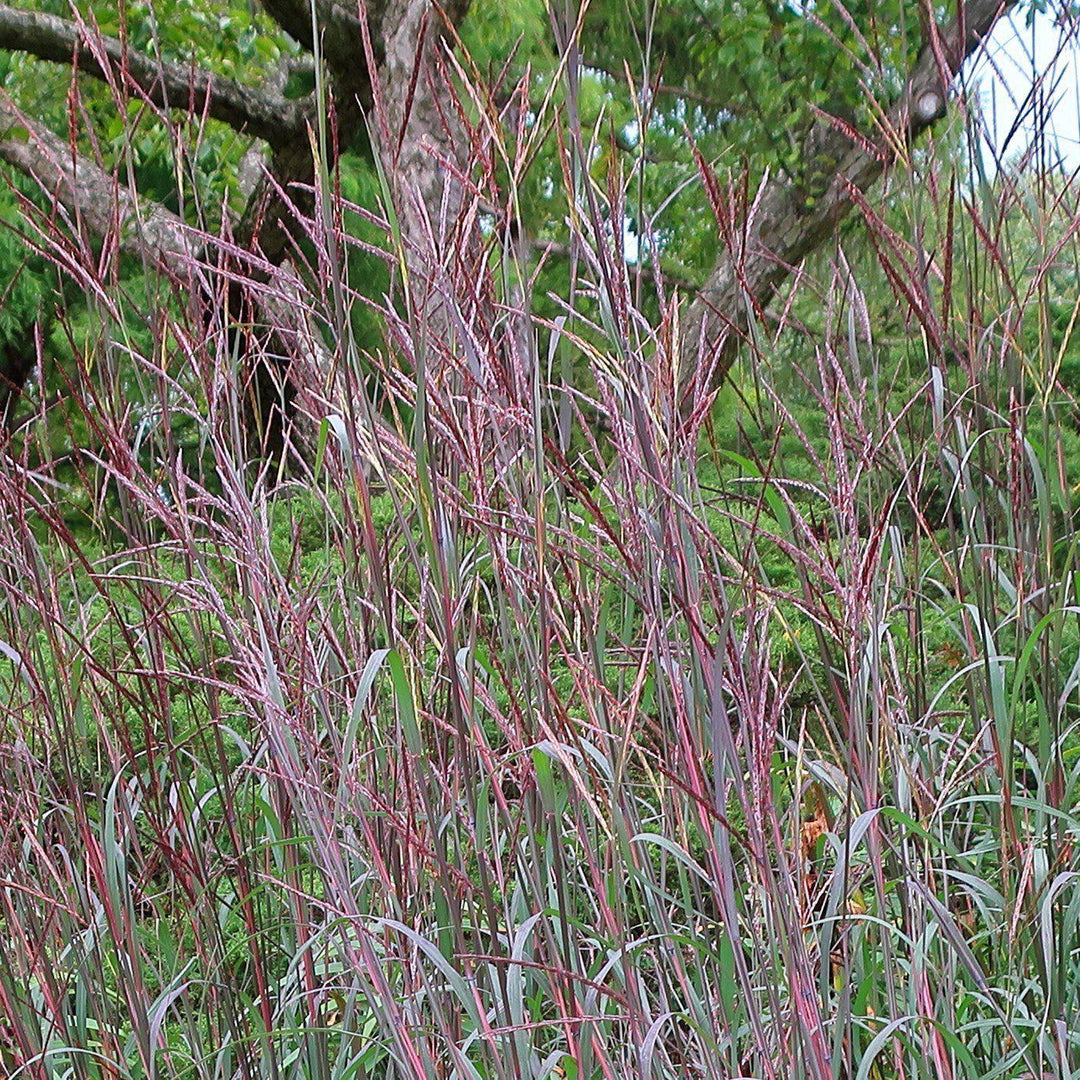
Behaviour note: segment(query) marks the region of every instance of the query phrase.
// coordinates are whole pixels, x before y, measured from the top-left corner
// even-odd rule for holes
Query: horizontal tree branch
[[[857,203],[858,198],[876,182],[910,142],[946,114],[948,89],[966,59],[978,49],[999,19],[1015,4],[1016,0],[961,0],[957,15],[944,27],[932,27],[932,34],[909,73],[902,93],[882,117],[877,133],[854,133],[823,117],[812,128],[806,141],[808,174],[825,172],[831,179],[810,206],[805,193],[789,178],[774,175],[759,193],[743,234],[741,223],[733,223],[731,233],[741,250],[727,249],[688,308],[683,323],[680,362],[680,388],[684,390],[700,375],[702,362],[711,372],[713,382],[723,380],[731,367],[739,341],[749,325],[752,312],[761,313],[793,270],[829,237]]]
[[[0,95],[0,158],[36,181],[47,194],[68,210],[76,222],[96,236],[103,237],[115,234],[120,248],[127,253],[148,258],[157,265],[175,270],[192,262],[194,250],[189,231],[180,218],[159,204],[140,202],[110,174],[87,159],[74,155],[70,146],[51,131],[17,110],[6,96]]]
[[[217,77],[198,67],[172,62],[162,62],[130,49],[116,39],[100,35],[84,24],[42,12],[0,4],[0,49],[25,52],[43,60],[66,64],[75,63],[79,70],[98,78],[119,77],[142,91],[155,105],[200,113],[204,110],[213,118],[276,146],[295,141],[304,137],[306,119],[304,105],[275,93],[250,88],[228,79]]]

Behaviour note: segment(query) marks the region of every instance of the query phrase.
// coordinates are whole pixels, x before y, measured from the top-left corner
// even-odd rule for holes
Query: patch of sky
[[[983,159],[988,171],[1026,161],[1037,167],[1055,167],[1071,173],[1080,168],[1080,25],[1075,14],[1061,7],[1053,11],[1038,0],[999,22],[984,48],[965,73],[965,83],[974,90],[979,112]]]

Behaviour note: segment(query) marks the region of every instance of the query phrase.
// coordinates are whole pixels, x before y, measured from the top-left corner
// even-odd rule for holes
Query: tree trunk
[[[451,31],[433,0],[402,0],[394,26],[384,35],[384,58],[379,70],[374,145],[389,184],[398,223],[407,278],[406,289],[412,313],[434,337],[443,337],[452,330],[442,294],[450,261],[468,250],[470,237],[462,235],[463,178],[469,176],[469,149],[442,66]],[[460,2],[441,9],[456,24],[463,18],[468,3]]]

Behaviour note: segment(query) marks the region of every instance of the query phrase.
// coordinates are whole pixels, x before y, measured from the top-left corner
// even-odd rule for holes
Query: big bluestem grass
[[[56,423],[45,406],[28,411],[0,466],[4,773],[0,873],[0,1055],[12,1078],[258,1078],[999,1077],[1078,1075],[1077,717],[1080,650],[1073,519],[1076,411],[1069,390],[1076,270],[1076,185],[1018,171],[980,182],[932,151],[859,208],[868,239],[803,268],[775,323],[756,327],[732,389],[678,399],[679,304],[655,268],[626,264],[618,228],[634,175],[588,185],[588,135],[572,129],[564,141],[571,270],[547,317],[529,314],[535,264],[483,215],[510,220],[525,150],[487,123],[469,132],[477,166],[458,207],[410,251],[393,251],[395,206],[365,212],[387,235],[387,261],[410,267],[402,292],[374,301],[347,277],[343,201],[325,176],[293,276],[261,268],[262,319],[245,356],[291,344],[296,440],[277,464],[251,463],[235,333],[196,302],[160,304],[146,334],[97,262],[41,222],[37,242],[78,276],[99,318],[64,400],[73,445],[58,457]],[[362,353],[350,339],[350,307],[375,303],[386,330],[384,348]]]

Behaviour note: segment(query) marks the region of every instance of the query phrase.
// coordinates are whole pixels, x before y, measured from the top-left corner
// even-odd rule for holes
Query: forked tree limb
[[[744,227],[740,222],[730,231],[736,242],[729,245],[684,315],[679,360],[679,390],[684,396],[707,372],[713,384],[725,379],[752,318],[763,311],[795,268],[827,240],[864,194],[900,156],[911,141],[945,115],[949,88],[965,61],[982,45],[996,24],[1014,5],[1017,0],[960,0],[957,14],[947,25],[935,28],[909,73],[903,91],[881,119],[876,132],[858,133],[858,139],[823,118],[812,127],[806,145],[814,161],[828,164],[832,179],[809,207],[799,187],[788,178],[773,176],[758,194]]]
[[[332,137],[319,147],[322,167],[333,168],[336,151],[365,133],[365,112],[375,104],[373,86],[376,78],[382,91],[379,111],[388,122],[389,138],[375,134],[373,149],[387,167],[410,248],[418,247],[445,209],[446,162],[457,148],[448,144],[433,59],[448,23],[457,26],[468,7],[468,0],[300,0],[260,0],[265,12],[305,49],[323,60],[334,111]],[[74,62],[83,70],[117,84],[121,78],[155,100],[186,108],[200,108],[270,144],[259,177],[248,181],[246,207],[233,233],[237,249],[249,249],[256,258],[249,268],[258,306],[265,308],[261,279],[276,276],[271,265],[282,265],[292,250],[293,199],[301,213],[310,213],[316,177],[311,138],[314,101],[287,102],[278,86],[252,91],[178,65],[161,65],[122,46],[79,22],[53,18],[13,4],[0,4],[0,48],[18,49],[43,59]],[[144,201],[39,123],[18,113],[9,101],[0,101],[0,158],[32,177],[67,211],[76,228],[115,239],[125,251],[141,255],[166,270],[188,278],[197,269],[203,239],[162,206]],[[230,288],[230,312],[239,285]]]
[[[131,83],[157,106],[205,113],[241,132],[257,137],[277,147],[304,137],[306,121],[305,105],[274,92],[251,88],[198,67],[172,62],[163,62],[126,47],[121,41],[99,34],[86,24],[37,11],[0,4],[0,49],[21,51],[43,60],[69,65],[74,62],[79,70],[97,78]]]

